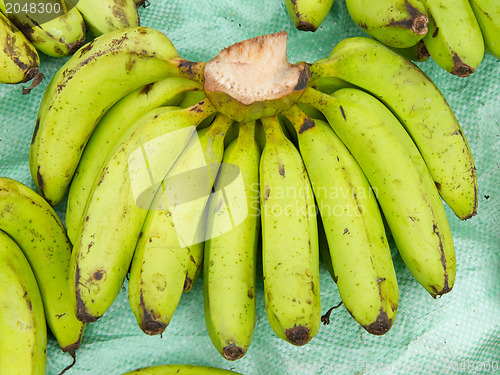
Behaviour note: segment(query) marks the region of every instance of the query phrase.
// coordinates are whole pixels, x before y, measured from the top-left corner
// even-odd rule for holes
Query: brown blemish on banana
[[[44,181],[42,175],[40,171],[40,166],[38,166],[37,171],[37,181],[38,189],[39,189],[42,196],[44,196],[43,192],[44,188]]]
[[[298,80],[296,86],[294,87],[294,91],[300,91],[304,90],[307,86],[308,83],[311,76],[311,73],[308,65],[304,64],[300,66],[302,69],[300,72]]]
[[[310,341],[310,332],[309,328],[302,326],[295,326],[292,328],[290,328],[285,331],[285,335],[291,344],[298,346],[302,346],[306,344]]]
[[[184,292],[189,290],[191,288],[192,284],[192,279],[186,276],[184,284],[183,289]]]
[[[102,280],[105,274],[105,271],[101,270],[97,270],[95,273],[94,271],[93,278],[98,281]]]
[[[85,285],[80,282],[80,271],[78,265],[76,265],[75,279],[75,283],[76,311],[77,319],[82,322],[87,323],[96,321],[100,317],[96,317],[88,313],[86,306],[84,302],[81,297],[81,294],[79,286],[80,285],[87,288]]]
[[[254,297],[253,292],[250,288],[247,293],[247,296],[251,299],[255,298]]]
[[[140,90],[140,94],[142,94],[148,96],[149,92],[151,91],[155,84],[156,83],[151,83],[146,85],[145,85],[141,91]]]
[[[80,50],[80,56],[78,57],[81,57],[86,53],[91,50],[95,42],[95,38]]]
[[[264,197],[265,201],[267,201],[269,197],[270,193],[270,189],[269,187],[265,187],[264,192]]]
[[[311,119],[309,117],[305,117],[301,126],[300,125],[299,134],[301,134],[310,129],[315,127],[315,122]]]
[[[341,105],[339,106],[341,113],[341,114],[344,119],[345,122],[346,120],[346,116],[343,108]]]
[[[434,38],[438,35],[439,29],[439,27],[436,27],[435,31],[433,32],[432,37]]]
[[[436,298],[436,297],[447,293],[451,291],[452,287],[449,286],[448,281],[448,275],[446,267],[447,261],[446,263],[446,258],[444,250],[444,246],[442,242],[441,236],[438,228],[436,224],[434,222],[433,226],[433,230],[434,234],[438,237],[439,243],[439,247],[441,255],[440,259],[443,267],[444,275],[444,281],[443,286],[441,290],[436,290],[438,289],[433,286],[431,286],[434,292],[433,297]]]
[[[285,166],[283,164],[279,164],[279,174],[283,177],[285,177]]]
[[[143,320],[140,326],[141,330],[148,335],[155,335],[162,334],[166,328],[165,324],[157,321],[156,315],[153,311],[146,308],[144,300],[142,290],[140,296],[140,307],[142,311],[143,315]]]
[[[33,145],[35,141],[37,133],[38,133],[40,123],[40,119],[38,116],[36,122],[35,126],[34,131],[31,142],[32,146]]]
[[[456,53],[453,53],[453,60],[454,66],[452,72],[452,74],[462,77],[466,77],[473,73],[474,72],[474,68],[464,63]]]
[[[229,345],[224,347],[222,353],[225,359],[232,361],[242,358],[245,355],[246,351],[242,348],[235,345],[237,344],[232,343]]]
[[[426,59],[430,58],[430,54],[425,45],[422,41],[418,46],[417,49],[417,58],[420,59]]]
[[[382,307],[381,306],[380,311],[380,312],[375,321],[367,326],[364,326],[364,327],[368,333],[376,335],[382,335],[389,331],[392,326],[393,322],[392,321],[388,316],[386,312],[384,311]]]

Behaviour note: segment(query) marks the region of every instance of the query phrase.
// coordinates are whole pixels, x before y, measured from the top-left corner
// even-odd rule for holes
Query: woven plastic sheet
[[[500,61],[486,54],[483,62],[474,74],[466,78],[458,78],[442,70],[431,60],[418,65],[433,79],[444,94],[459,120],[469,141],[476,162],[479,182],[479,211],[477,216],[463,223],[446,207],[457,251],[457,281],[451,293],[435,300],[413,279],[392,245],[392,250],[400,291],[399,311],[393,327],[386,335],[379,337],[371,336],[355,322],[343,307],[333,311],[330,325],[321,327],[316,337],[304,347],[294,347],[278,338],[271,329],[265,313],[261,268],[258,274],[257,297],[257,320],[254,340],[246,356],[235,362],[229,362],[222,358],[211,344],[204,322],[202,280],[198,280],[193,290],[183,296],[170,324],[162,337],[150,337],[141,332],[128,305],[126,284],[113,305],[101,319],[87,326],[82,346],[77,353],[77,362],[67,375],[98,374],[114,375],[143,366],[170,363],[185,363],[212,366],[234,370],[244,374],[443,374],[447,373],[458,374],[488,373],[500,367],[500,164]],[[310,62],[327,57],[334,45],[345,38],[364,34],[349,18],[344,0],[336,0],[330,13],[316,33],[296,31],[288,18],[283,0],[151,0],[151,6],[140,11],[142,25],[154,27],[165,33],[173,42],[182,57],[197,61],[208,61],[222,49],[243,39],[284,30],[288,31],[288,55],[291,62],[304,60]],[[40,101],[50,79],[66,60],[41,56],[41,70],[47,78],[27,96],[21,96],[21,86],[0,85],[0,175],[14,178],[34,188],[29,172],[28,159],[30,142]],[[325,268],[321,264],[321,292],[323,313],[340,301],[337,289]],[[69,355],[62,353],[53,338],[49,336],[48,351],[48,374],[57,374],[72,361]],[[66,200],[55,209],[63,220]]]

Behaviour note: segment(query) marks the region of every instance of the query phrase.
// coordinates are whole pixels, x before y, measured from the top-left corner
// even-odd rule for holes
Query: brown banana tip
[[[318,29],[315,26],[310,23],[301,21],[297,24],[296,28],[301,31],[305,31],[314,32]]]
[[[185,292],[190,290],[192,286],[192,279],[188,277],[186,277],[185,280],[183,288],[184,293]]]
[[[452,73],[452,74],[456,75],[460,77],[466,77],[473,73],[474,72],[474,68],[460,61],[456,63],[455,64]]]
[[[420,14],[412,20],[412,30],[418,35],[423,35],[427,34],[428,30],[428,18],[425,14]]]
[[[439,291],[433,287],[433,293],[431,293],[431,296],[435,299],[438,297],[440,297],[445,294],[449,293],[452,290],[453,286],[453,285],[450,286],[447,281],[446,282],[443,288]]]
[[[73,358],[75,355],[76,350],[80,347],[82,338],[82,336],[81,334],[77,342],[61,348],[63,352],[68,352]]]
[[[381,310],[376,320],[372,323],[367,326],[364,327],[368,333],[375,335],[382,335],[389,331],[392,326],[393,322],[388,316],[386,312]]]
[[[162,323],[152,320],[147,320],[142,323],[140,327],[143,332],[151,336],[161,334],[165,331],[166,327],[166,325]]]
[[[234,343],[223,348],[222,354],[225,359],[232,361],[242,358],[245,354],[246,353],[245,349],[242,348],[235,345]]]
[[[310,341],[311,337],[310,336],[310,332],[309,328],[301,326],[297,326],[288,329],[284,332],[289,342],[294,345],[298,346],[302,346],[306,344]]]
[[[430,58],[430,54],[427,49],[424,43],[420,43],[418,46],[417,50],[417,54],[419,59],[426,59]]]

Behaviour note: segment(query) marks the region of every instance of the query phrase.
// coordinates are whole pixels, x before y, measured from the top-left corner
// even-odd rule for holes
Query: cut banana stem
[[[108,33],[90,42],[73,55],[54,76],[45,92],[40,105],[30,150],[30,169],[33,180],[41,194],[51,205],[56,205],[62,200],[79,162],[84,147],[100,119],[114,103],[135,89],[169,76],[184,76],[188,78],[198,78],[200,66],[180,58],[170,40],[162,33],[151,28],[137,27]]]
[[[262,118],[266,134],[266,143],[260,161],[260,186],[262,237],[262,249],[265,301],[268,319],[275,333],[281,338],[296,346],[305,345],[317,333],[320,324],[321,308],[319,285],[319,255],[315,204],[310,182],[298,150],[284,135],[277,117]]]
[[[8,20],[1,12],[0,14],[0,83],[14,84],[28,81],[34,78],[39,73],[39,57],[37,51],[33,46],[15,25]]]
[[[73,354],[80,344],[84,328],[84,324],[77,320],[75,302],[69,288],[69,270],[71,247],[62,224],[55,212],[42,197],[26,186],[12,179],[0,177],[0,229],[12,237],[22,250],[29,262],[37,281],[43,300],[44,309],[47,323],[63,351],[67,351]]]
[[[169,77],[163,80],[146,85],[134,91],[123,98],[113,106],[99,122],[86,145],[70,186],[65,220],[69,239],[74,243],[82,220],[83,212],[96,176],[96,171],[98,171],[111,152],[117,140],[121,138],[128,128],[133,125],[135,121],[148,112],[161,106],[178,105],[185,91],[201,89],[200,85],[188,79],[179,77]]]
[[[369,92],[385,103],[390,110],[398,117],[417,146],[443,199],[461,220],[468,219],[477,214],[477,180],[475,164],[466,138],[452,110],[443,95],[432,81],[415,65],[392,51],[377,41],[360,37],[345,39],[335,47],[328,61],[311,65],[313,83],[319,77],[339,77]],[[379,77],[374,80],[369,77]]]
[[[285,0],[285,5],[289,15],[296,28],[302,31],[309,31],[313,32],[317,30],[328,14],[333,4],[334,0]]]
[[[382,0],[376,1],[354,0],[346,0],[347,8],[351,17],[357,25],[367,33],[381,42],[388,46],[400,48],[407,48],[413,46],[427,34],[428,30],[428,22],[429,22],[425,8],[420,0]]]
[[[215,186],[215,192],[210,198],[208,212],[203,276],[205,320],[208,332],[213,344],[222,356],[228,360],[237,360],[245,355],[252,341],[256,317],[256,292],[255,288],[257,247],[260,227],[258,177],[260,156],[261,152],[255,140],[255,122],[238,125],[240,129],[237,139],[231,143],[225,151],[223,162]]]
[[[458,76],[465,77],[473,73],[482,60],[484,53],[484,42],[481,30],[468,0],[422,0],[430,17],[429,22],[429,31],[423,40],[430,54],[437,64],[447,71]]]
[[[409,60],[420,62],[426,61],[431,57],[422,39],[415,45],[411,47],[407,48],[398,48],[390,47],[393,51],[397,53],[403,57]]]
[[[148,335],[162,334],[170,322],[184,290],[191,287],[201,268],[205,235],[203,216],[206,204],[211,191],[224,150],[224,136],[233,121],[219,114],[211,126],[194,135],[161,184],[149,208],[135,252],[129,279],[129,301],[140,328]]]
[[[202,102],[197,105],[186,109],[159,108],[138,120],[123,140],[118,142],[109,159],[103,165],[94,184],[91,194],[83,215],[84,219],[72,252],[71,263],[71,284],[75,294],[77,305],[77,316],[82,321],[89,322],[98,319],[110,306],[119,292],[130,265],[140,232],[155,193],[164,177],[187,144],[193,134],[198,123],[215,111],[210,102]]]
[[[346,308],[357,322],[372,334],[383,335],[391,328],[396,316],[399,296],[396,276],[382,219],[375,196],[359,165],[346,147],[327,123],[320,120],[313,120],[303,113],[296,105],[284,113],[297,130],[299,146],[314,192],[328,242],[331,263],[341,298]]]
[[[435,186],[425,164],[413,142],[399,122],[381,102],[363,91],[354,89],[342,89],[330,96],[321,93],[313,89],[307,89],[301,100],[318,107],[325,115],[336,133],[353,155],[371,184],[389,225],[399,252],[407,267],[419,283],[434,297],[447,293],[452,289],[455,280],[456,264],[454,247],[450,229],[444,209]]]

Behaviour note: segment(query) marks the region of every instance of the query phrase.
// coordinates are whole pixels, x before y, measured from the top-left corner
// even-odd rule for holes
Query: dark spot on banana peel
[[[156,314],[152,311],[146,308],[144,300],[142,290],[140,296],[140,307],[142,311],[143,315],[142,322],[140,326],[141,330],[148,335],[155,335],[162,334],[167,326],[163,323],[157,321]]]
[[[299,77],[296,86],[294,87],[294,91],[301,91],[305,89],[306,88],[309,81],[311,75],[309,67],[307,64],[303,64],[299,74]]]
[[[76,294],[75,292],[76,302],[76,311],[77,319],[82,322],[87,323],[96,321],[100,317],[95,317],[87,312],[86,306],[81,297],[81,294],[79,286],[80,284],[80,272],[77,264],[75,275],[75,288]]]
[[[303,31],[307,31],[314,32],[318,29],[312,24],[307,22],[301,21],[296,26],[298,30]],[[298,13],[297,15],[299,15]]]
[[[44,181],[40,171],[40,166],[38,166],[37,171],[37,182],[38,188],[43,198],[44,196],[43,192],[44,188]]]
[[[432,37],[434,38],[438,35],[439,29],[439,27],[436,27],[435,31],[433,32]]]
[[[190,289],[192,285],[192,279],[186,276],[184,284],[183,289],[184,292],[190,290]]]
[[[367,326],[364,326],[364,327],[368,333],[372,334],[377,335],[382,335],[389,331],[392,326],[393,322],[388,316],[386,312],[381,308],[376,320],[372,323]]]
[[[292,328],[290,328],[285,331],[285,335],[290,343],[297,346],[302,346],[306,344],[310,341],[310,332],[309,328],[302,326],[295,326]]]
[[[106,271],[100,270],[96,270],[98,271],[94,272],[93,277],[95,280],[99,280],[98,281],[103,279],[105,272]]]
[[[420,42],[417,48],[417,58],[420,59],[426,59],[430,58],[430,54],[428,50],[423,42]]]
[[[367,27],[366,23],[361,23],[358,25],[361,29],[366,30],[368,29],[368,25]]]
[[[255,298],[254,297],[253,293],[251,289],[249,289],[247,293],[247,296],[251,299]]]
[[[178,67],[188,74],[192,74],[193,72],[193,68],[197,63],[187,60],[182,59],[178,65]]]
[[[155,85],[154,83],[150,83],[150,84],[144,86],[142,90],[141,89],[140,94],[146,95],[147,96],[154,86]]]
[[[86,53],[91,50],[95,42],[95,39],[93,40],[79,50],[80,52],[80,56],[78,57],[81,57]]]
[[[441,254],[441,255],[440,259],[443,267],[444,275],[444,281],[443,286],[441,290],[437,290],[434,286],[430,287],[434,290],[433,297],[436,298],[436,296],[445,294],[451,291],[452,287],[448,285],[448,275],[446,267],[446,259],[443,245],[439,230],[436,224],[434,222],[433,226],[433,230],[434,234],[438,237],[439,243],[439,247]]]
[[[279,167],[279,174],[283,177],[285,177],[285,168],[283,164],[280,164]]]
[[[84,37],[79,40],[74,42],[67,45],[69,55],[73,55],[74,53],[80,49],[85,42],[85,37]]]
[[[264,190],[264,198],[266,202],[269,197],[270,193],[270,188],[268,187],[267,186]]]
[[[40,123],[40,119],[38,116],[36,122],[35,126],[34,131],[31,142],[32,146],[33,145],[35,141],[37,133],[38,133]]]
[[[453,60],[454,66],[452,72],[452,74],[462,77],[466,77],[473,73],[474,72],[474,68],[464,63],[456,53],[454,53],[453,56]]]
[[[125,66],[126,71],[130,72],[133,68],[136,62],[136,60],[131,57],[133,56],[130,56]]]
[[[301,134],[306,131],[310,129],[315,127],[315,122],[311,119],[309,117],[305,117],[303,122],[299,130],[299,134]]]
[[[229,345],[224,347],[222,353],[225,359],[232,361],[242,358],[245,354],[245,350],[242,348],[237,346],[233,343]]]
[[[341,112],[341,114],[345,121],[346,121],[346,116],[344,110],[342,106],[339,106],[339,108]]]

